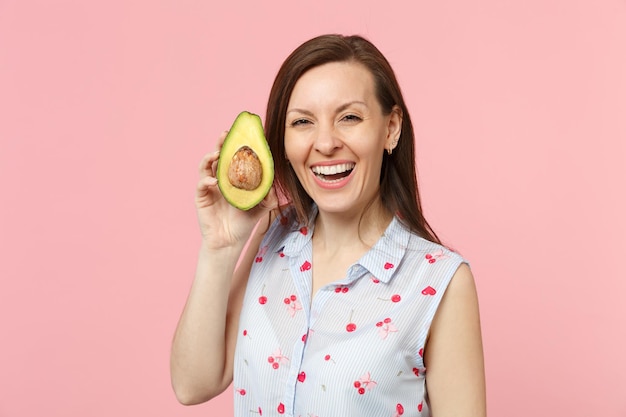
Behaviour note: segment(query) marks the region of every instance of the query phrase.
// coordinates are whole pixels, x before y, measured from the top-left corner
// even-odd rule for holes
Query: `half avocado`
[[[258,115],[243,110],[236,118],[221,148],[218,162],[217,173],[218,185],[224,198],[233,206],[242,210],[248,210],[259,204],[270,191],[274,177],[274,163],[269,147],[265,137],[261,120]]]

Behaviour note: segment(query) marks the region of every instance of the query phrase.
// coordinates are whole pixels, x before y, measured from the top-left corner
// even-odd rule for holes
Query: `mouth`
[[[326,183],[331,183],[338,182],[350,175],[355,166],[355,163],[341,163],[343,164],[329,165],[321,165],[313,166],[311,169],[317,178]]]

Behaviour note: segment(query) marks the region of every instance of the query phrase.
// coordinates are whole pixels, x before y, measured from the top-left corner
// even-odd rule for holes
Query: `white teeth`
[[[342,164],[328,166],[316,166],[312,167],[312,171],[316,174],[327,175],[332,175],[345,172],[353,169],[355,165],[354,163],[346,163]]]

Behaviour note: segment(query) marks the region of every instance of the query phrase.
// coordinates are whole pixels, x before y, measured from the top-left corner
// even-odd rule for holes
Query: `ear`
[[[401,133],[403,116],[401,108],[395,104],[389,116],[387,132],[387,137],[385,143],[385,148],[389,152],[395,149],[398,143]]]

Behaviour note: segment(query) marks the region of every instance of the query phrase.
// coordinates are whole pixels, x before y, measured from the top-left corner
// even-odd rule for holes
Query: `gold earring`
[[[392,154],[392,150],[393,150],[391,146],[387,149],[388,155],[391,155]]]

